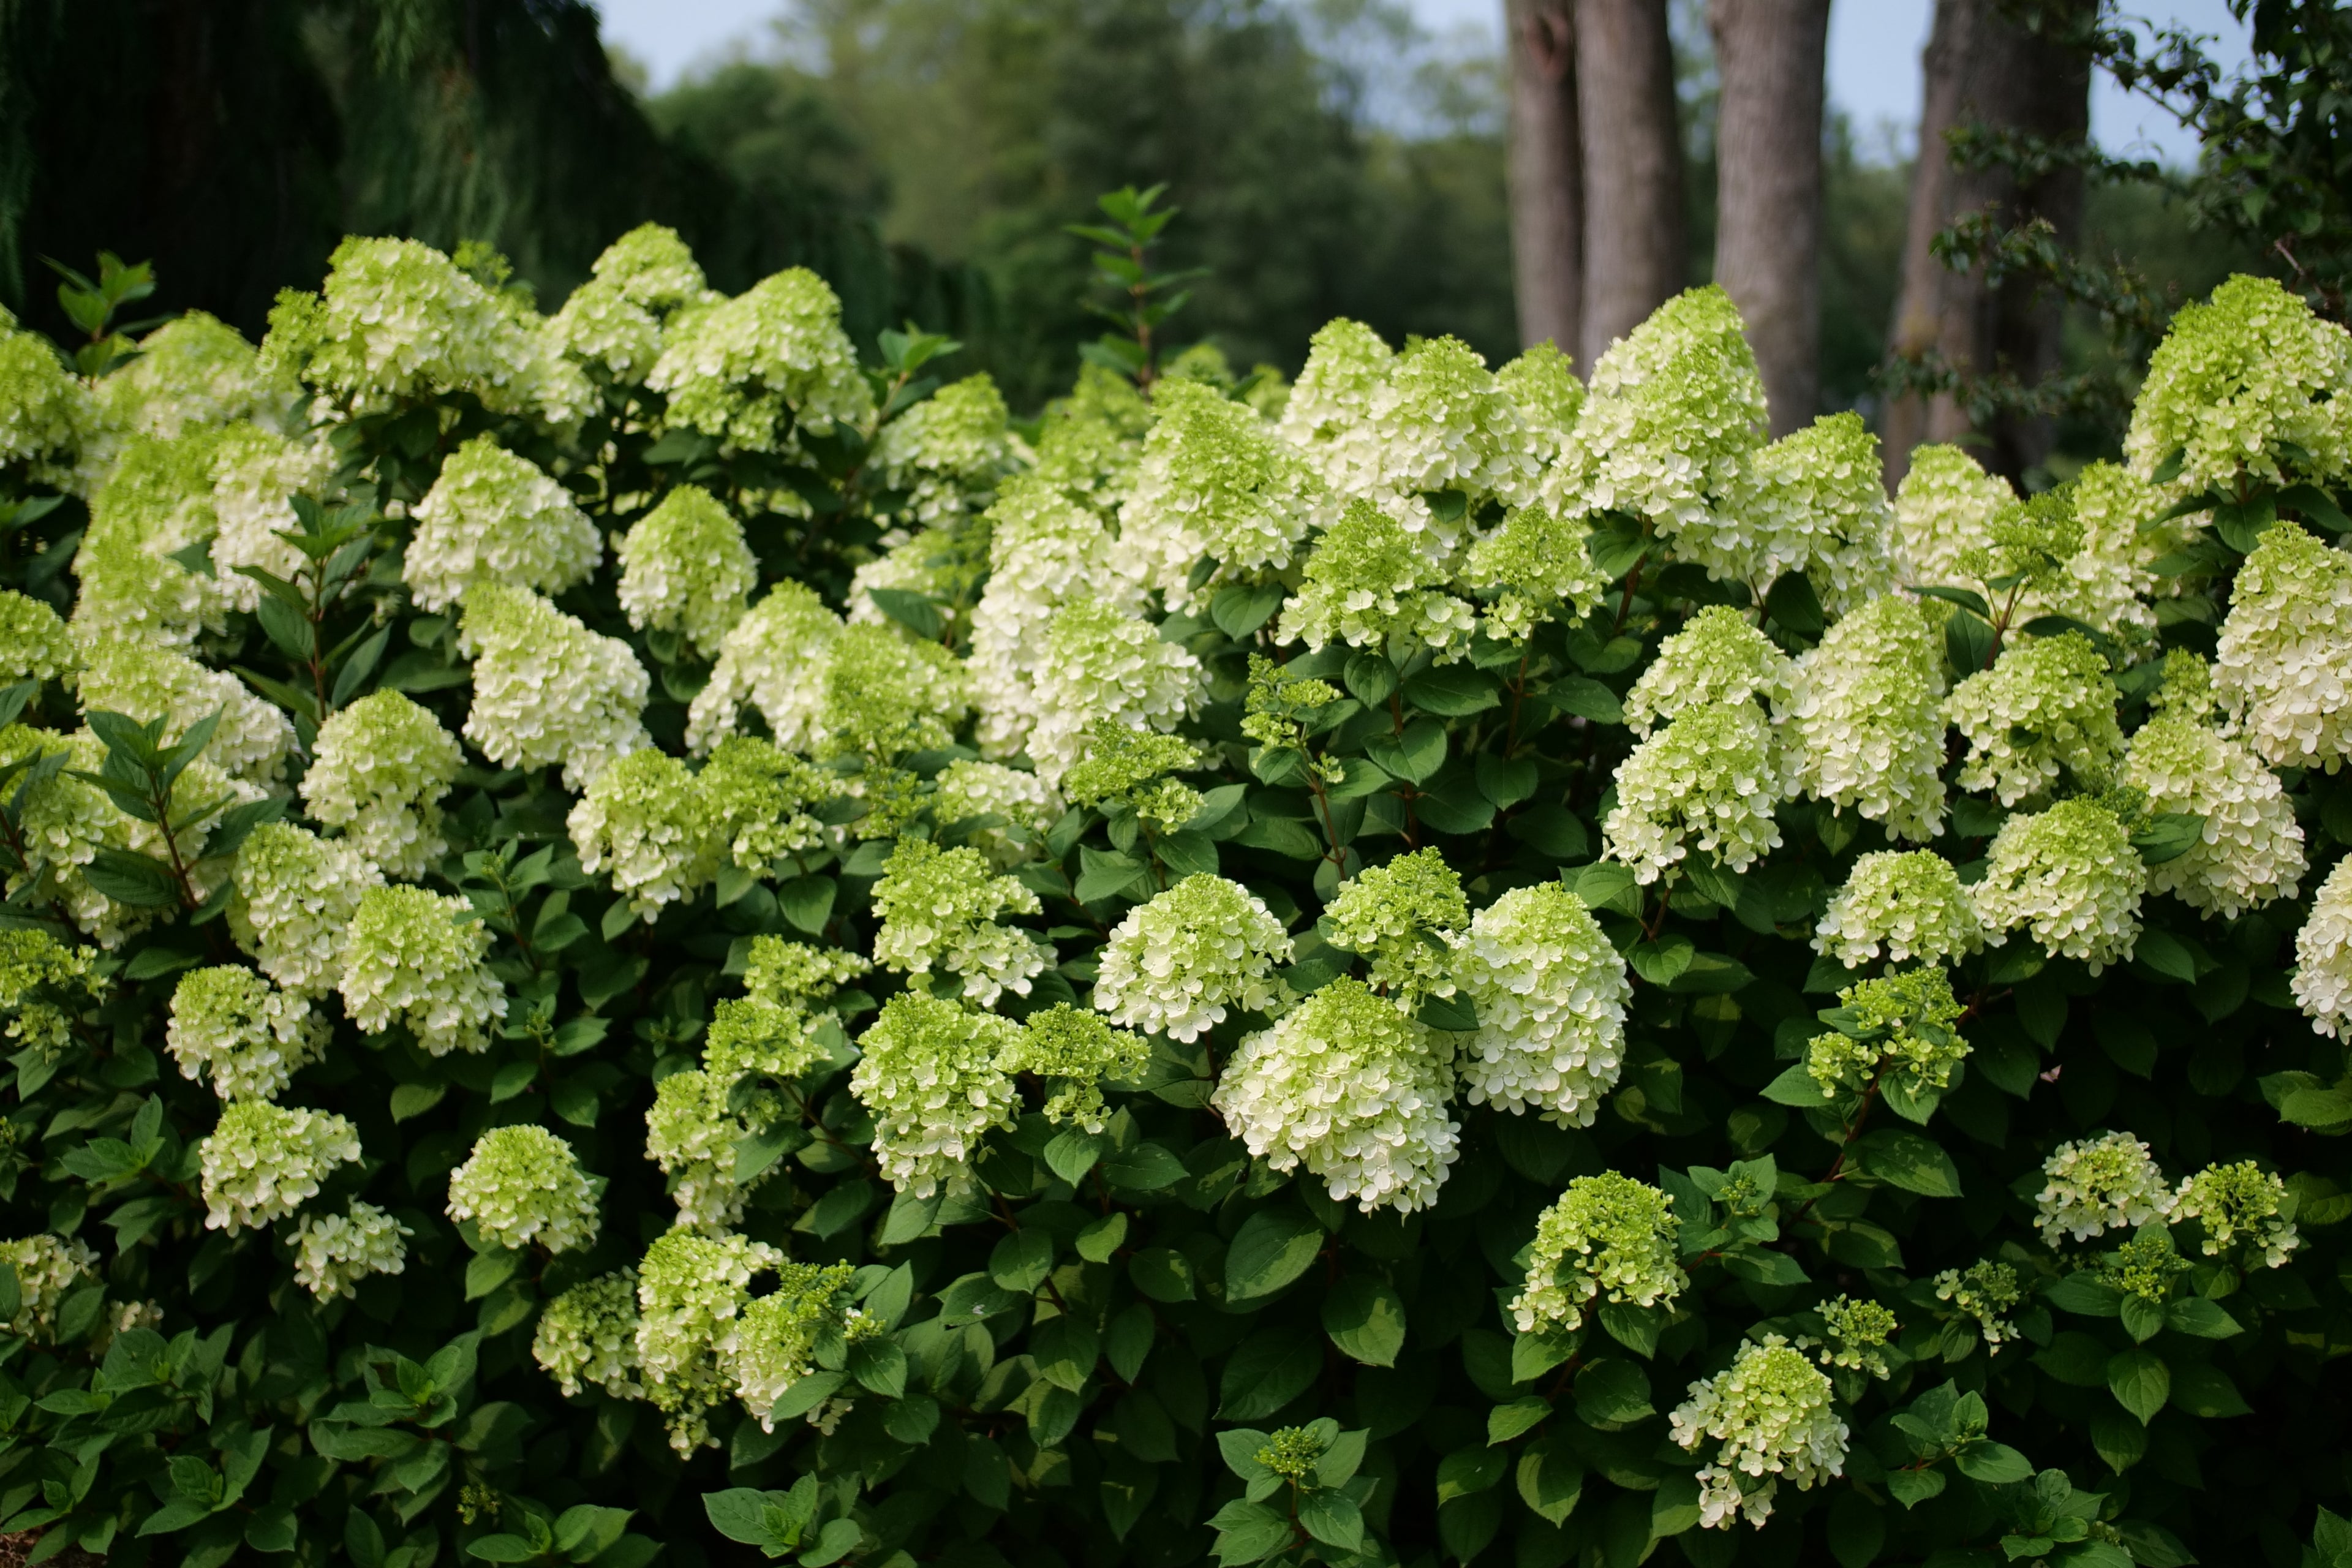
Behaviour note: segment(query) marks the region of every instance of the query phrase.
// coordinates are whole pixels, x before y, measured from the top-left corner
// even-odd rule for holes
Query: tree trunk
[[[1715,277],[1741,311],[1769,401],[1771,433],[1781,436],[1811,421],[1818,404],[1823,86],[1830,0],[1712,0],[1710,14],[1720,74],[1717,146],[1718,211]]]
[[[1582,151],[1579,128],[1573,0],[1507,0],[1505,10],[1510,68],[1508,169],[1515,293],[1521,343],[1530,345],[1549,340],[1570,355],[1581,352],[1584,233]]]
[[[1924,61],[1924,101],[1891,351],[1905,359],[1936,356],[1964,374],[2008,374],[2031,384],[2059,366],[2063,303],[2024,279],[1990,288],[1980,268],[1961,273],[1946,268],[1931,252],[1935,235],[1962,216],[1990,206],[2008,226],[2040,217],[2052,223],[2060,244],[2071,247],[2079,238],[2085,196],[2083,173],[2070,166],[2028,181],[2006,168],[1957,169],[1948,155],[1947,132],[1974,123],[2057,140],[2081,140],[2088,134],[2088,58],[2004,18],[1998,0],[1938,0]],[[1979,431],[1952,395],[1907,396],[1890,403],[1884,423],[1890,483],[1899,482],[1914,444],[1966,440],[1987,468],[2015,479],[2048,458],[2053,434],[2048,418],[2004,418]],[[2063,0],[2062,21],[2082,21],[2096,0]]]
[[[1682,287],[1685,275],[1683,170],[1665,0],[1576,0],[1576,79],[1582,134],[1586,231],[1581,361],[1590,367],[1614,339],[1623,335]]]

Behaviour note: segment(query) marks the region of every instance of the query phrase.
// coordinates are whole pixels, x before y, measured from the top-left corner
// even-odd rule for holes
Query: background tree
[[[1573,353],[1581,344],[1584,224],[1581,141],[1578,108],[1573,0],[1510,0],[1506,8],[1506,39],[1509,73],[1509,165],[1514,288],[1521,342],[1552,342]]]
[[[1584,189],[1589,214],[1580,363],[1587,364],[1683,286],[1685,278],[1683,154],[1675,111],[1675,65],[1665,0],[1577,0],[1577,73],[1584,151]]]

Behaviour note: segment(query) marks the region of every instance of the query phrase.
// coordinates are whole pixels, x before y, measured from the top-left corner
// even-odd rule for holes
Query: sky
[[[1831,101],[1851,118],[1865,149],[1894,156],[1908,155],[1922,94],[1917,57],[1927,36],[1933,0],[1833,0],[1827,77]],[[649,67],[653,87],[663,89],[699,64],[721,58],[732,47],[763,43],[766,21],[781,9],[779,0],[600,0],[604,35]],[[2118,89],[2103,75],[2094,90],[2092,114],[2094,136],[2107,152],[2184,163],[2193,156],[2195,143],[2159,110]],[[2244,29],[2229,16],[2224,0],[2141,0],[2128,8],[2160,21],[2183,23],[2221,40],[2214,52],[2232,66],[2244,57]],[[1435,34],[1493,37],[1498,29],[1502,0],[1407,0],[1423,27]]]

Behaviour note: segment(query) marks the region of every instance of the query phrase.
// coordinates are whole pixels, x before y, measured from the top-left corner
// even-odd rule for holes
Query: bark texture
[[[1990,206],[2007,225],[2044,217],[2065,246],[2078,240],[2085,199],[2082,172],[2065,168],[2026,182],[2006,168],[1959,169],[1948,156],[1947,132],[1971,123],[2053,138],[2079,140],[2087,134],[2090,65],[2085,55],[2063,48],[2004,17],[1999,0],[1938,0],[1923,64],[1924,97],[1917,160],[1907,214],[1901,287],[1889,341],[1894,353],[1912,360],[1934,354],[1967,374],[2007,374],[2032,382],[2058,366],[2063,306],[2025,279],[1990,288],[1980,270],[1948,270],[1931,252],[1935,235],[1963,216]],[[1954,397],[1906,397],[1891,403],[1883,420],[1890,484],[1899,482],[1914,444],[1970,439],[1971,450],[1989,469],[2016,479],[2048,457],[2053,436],[2048,419],[2004,418],[1979,431]],[[2095,0],[2065,0],[2053,10],[2079,13],[2062,20],[2081,21]]]
[[[1582,134],[1586,222],[1581,363],[1590,368],[1612,340],[1627,332],[1683,286],[1685,272],[1683,174],[1665,0],[1576,0],[1576,80]]]
[[[1515,296],[1521,342],[1528,346],[1549,340],[1570,355],[1581,353],[1584,224],[1582,148],[1580,133],[1573,0],[1507,0],[1506,14],[1510,73],[1508,170]]]
[[[1818,405],[1823,81],[1830,0],[1713,0],[1709,13],[1719,68],[1718,207],[1715,278],[1738,306],[1769,395],[1772,435],[1781,436],[1811,421]]]

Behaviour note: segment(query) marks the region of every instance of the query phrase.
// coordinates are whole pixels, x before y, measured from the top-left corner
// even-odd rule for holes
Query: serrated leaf
[[[1236,1233],[1226,1255],[1224,1270],[1228,1301],[1236,1303],[1273,1294],[1306,1273],[1328,1239],[1322,1226],[1305,1212],[1286,1203],[1249,1216]]]

